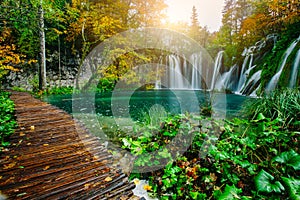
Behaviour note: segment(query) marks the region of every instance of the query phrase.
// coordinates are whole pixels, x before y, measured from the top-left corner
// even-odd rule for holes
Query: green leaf
[[[282,177],[282,179],[287,188],[289,195],[292,200],[300,200],[300,180],[298,179]]]
[[[158,152],[158,156],[159,155],[163,158],[170,158],[171,156],[171,155],[168,151],[168,149],[164,148],[162,151]]]
[[[256,120],[258,121],[262,121],[266,119],[266,117],[261,113],[259,113]]]
[[[294,168],[296,170],[300,170],[300,155],[296,152],[293,150],[289,150],[291,151],[281,153],[280,155],[275,157],[273,160],[275,162],[281,163]]]
[[[256,187],[258,192],[264,192],[269,193],[274,192],[279,193],[285,190],[282,184],[278,181],[274,182],[274,177],[270,174],[267,172],[263,170],[261,170],[258,175],[254,179]]]
[[[190,194],[191,198],[196,200],[198,196],[199,192],[190,192]]]
[[[239,189],[234,186],[234,185],[232,186],[226,185],[224,192],[219,196],[218,200],[229,200],[240,199],[240,196],[239,195],[242,191],[242,189]]]

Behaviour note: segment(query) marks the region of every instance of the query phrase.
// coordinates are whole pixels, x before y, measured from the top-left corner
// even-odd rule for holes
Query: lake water
[[[239,112],[245,102],[249,97],[234,94],[214,93],[212,94],[208,92],[188,90],[169,90],[138,91],[122,91],[97,94],[93,94],[65,95],[52,95],[44,97],[45,101],[62,109],[71,114],[75,111],[76,112],[80,111],[84,112],[85,108],[92,102],[94,105],[94,110],[98,115],[105,116],[123,117],[128,116],[136,120],[145,113],[148,113],[150,109],[154,106],[161,108],[167,113],[178,114],[188,112],[199,114],[200,112],[200,107],[204,107],[207,106],[209,101],[212,102],[212,106],[214,113],[223,117],[230,118],[239,116]],[[73,109],[72,104],[81,107],[79,108]]]

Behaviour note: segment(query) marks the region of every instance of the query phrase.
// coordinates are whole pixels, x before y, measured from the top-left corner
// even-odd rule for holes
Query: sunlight
[[[197,10],[198,18],[199,22],[202,27],[207,26],[210,31],[217,31],[221,25],[222,11],[224,3],[224,1],[222,0],[212,0],[208,1],[202,0],[184,0],[186,1],[178,0],[166,0],[167,5],[168,3],[167,15],[168,19],[167,20],[172,23],[183,22],[190,22],[190,18],[192,13],[192,7],[195,6]]]

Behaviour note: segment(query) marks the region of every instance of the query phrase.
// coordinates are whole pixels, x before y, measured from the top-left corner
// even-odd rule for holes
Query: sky
[[[209,31],[211,32],[216,31],[218,31],[221,24],[222,12],[224,4],[224,0],[165,0],[168,5],[168,7],[167,14],[171,22],[175,22],[179,21],[190,22],[190,18],[192,13],[192,7],[195,6],[197,10],[199,23],[202,27],[207,26]]]

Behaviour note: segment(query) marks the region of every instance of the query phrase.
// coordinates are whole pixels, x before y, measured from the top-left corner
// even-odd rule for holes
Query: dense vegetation
[[[1,148],[9,145],[8,139],[10,135],[14,132],[14,128],[16,127],[16,121],[14,115],[14,103],[13,101],[9,99],[10,94],[9,92],[1,91],[0,94],[0,143],[0,151],[1,153]]]
[[[164,168],[153,172],[132,174],[132,177],[145,178],[149,179],[150,185],[147,189],[149,193],[162,199],[291,199],[295,200],[300,198],[300,155],[299,142],[300,138],[299,113],[299,90],[292,91],[288,90],[274,93],[248,105],[247,114],[249,118],[226,121],[216,121],[207,117],[199,117],[184,115],[167,117],[162,124],[155,129],[152,124],[142,128],[142,130],[137,130],[135,134],[121,139],[124,148],[130,150],[137,158],[133,166],[142,171],[148,168],[155,169],[159,166],[168,163]],[[182,156],[179,151],[178,146],[187,145],[188,149]],[[148,153],[157,151],[156,155]],[[179,139],[175,139],[176,135],[180,135]],[[277,101],[284,99],[285,103]],[[273,100],[273,105],[267,104]],[[285,112],[289,109],[295,112]],[[195,123],[200,122],[200,127]],[[194,138],[191,143],[190,138]]]
[[[147,178],[150,182],[149,193],[163,199],[300,199],[300,152],[299,147],[300,133],[300,101],[299,90],[280,90],[249,103],[243,114],[245,118],[219,121],[206,116],[179,115],[166,117],[166,113],[157,113],[144,120],[142,128],[136,128],[133,135],[120,137],[117,142],[136,156],[135,167],[147,171],[148,168],[161,168],[151,172],[131,174],[132,177]],[[166,5],[165,0],[109,0],[97,1],[75,0],[23,0],[19,1],[3,0],[0,5],[0,82],[11,71],[32,71],[39,76],[31,81],[38,95],[73,93],[73,87],[55,87],[50,89],[45,86],[46,78],[42,72],[46,61],[47,67],[60,73],[63,67],[69,63],[78,71],[87,55],[94,47],[113,35],[131,29],[147,27],[159,27],[168,28],[186,34],[208,50],[213,58],[221,50],[225,51],[224,66],[226,71],[235,64],[241,65],[244,58],[241,54],[243,50],[274,33],[278,38],[276,44],[265,50],[256,62],[262,71],[261,85],[265,86],[276,71],[286,48],[300,35],[300,6],[297,0],[226,0],[223,12],[222,26],[218,32],[211,33],[199,24],[196,7],[191,8],[191,23],[172,24],[168,22],[163,22]],[[139,51],[124,48],[113,51],[124,53],[108,66],[104,66],[103,77],[99,82],[97,92],[112,91],[122,75],[137,65],[158,60],[157,52],[152,50]],[[12,133],[16,123],[13,117],[14,106],[7,92],[0,92],[0,139],[2,147],[8,145],[7,140]],[[281,86],[285,86],[289,75],[282,74]],[[116,41],[123,47],[132,41]],[[212,114],[209,109],[205,114]],[[47,60],[43,60],[46,52]],[[183,147],[186,151],[175,147]],[[111,55],[115,52],[105,52]],[[75,57],[80,62],[75,62]]]
[[[191,8],[191,23],[182,23],[172,24],[165,20],[164,10],[167,6],[164,0],[153,0],[145,2],[140,0],[96,1],[75,0],[69,1],[59,0],[55,1],[43,0],[42,4],[36,0],[25,0],[19,1],[5,0],[0,3],[0,78],[10,70],[30,70],[38,74],[41,69],[42,65],[38,68],[35,63],[41,63],[41,45],[41,33],[45,32],[46,56],[47,69],[53,69],[60,73],[63,66],[70,62],[76,57],[82,60],[72,66],[77,69],[92,48],[113,35],[133,28],[152,27],[160,27],[172,29],[186,34],[208,50],[212,57],[215,57],[220,49],[225,51],[224,65],[228,68],[234,64],[242,62],[242,55],[243,49],[252,45],[271,34],[276,33],[279,37],[279,41],[274,50],[264,57],[260,67],[264,68],[262,82],[269,80],[276,70],[278,63],[273,61],[281,58],[283,50],[300,34],[299,25],[300,21],[299,6],[298,1],[236,0],[226,0],[223,12],[222,26],[218,32],[211,33],[204,27],[199,24],[197,11],[195,7]],[[143,52],[136,52],[118,58],[103,75],[107,76],[105,86],[114,85],[121,75],[120,70],[125,71],[140,63],[149,62],[154,56],[145,56]],[[39,82],[46,78],[40,73]],[[45,27],[41,28],[40,21],[44,21]],[[39,83],[40,90],[47,87]],[[44,15],[39,14],[43,11]]]

